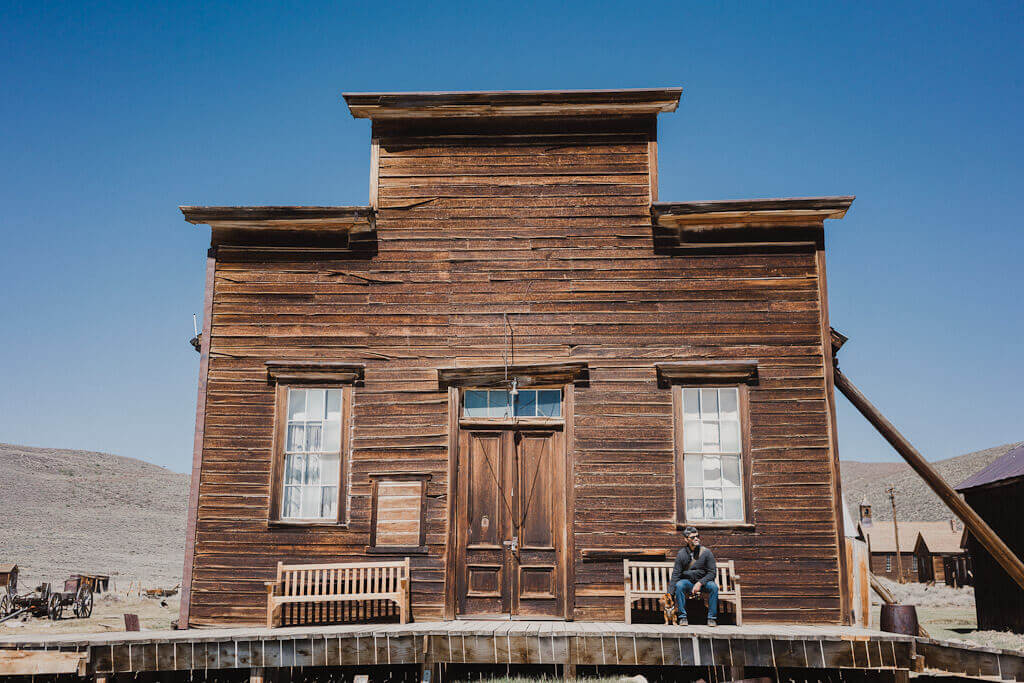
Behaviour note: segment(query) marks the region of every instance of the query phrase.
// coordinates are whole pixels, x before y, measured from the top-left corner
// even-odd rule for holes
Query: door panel
[[[555,473],[553,446],[554,433],[528,433],[518,432],[516,436],[518,460],[518,472],[517,503],[517,514],[520,524],[520,546],[524,549],[553,549],[555,536],[553,510],[554,506],[553,493]]]
[[[501,497],[506,484],[503,469],[503,441],[501,432],[471,433],[468,454],[469,496],[466,500],[468,511],[469,532],[467,541],[470,547],[499,545],[503,539],[505,511]]]
[[[519,551],[515,557],[516,567],[513,589],[513,614],[527,616],[559,616],[563,615],[563,598],[559,589],[559,565],[564,513],[564,479],[560,474],[564,468],[564,451],[561,431],[532,431],[522,430],[515,433],[517,489],[514,509],[519,535]]]
[[[511,521],[506,500],[509,462],[505,435],[499,431],[462,431],[460,435],[459,466],[458,533],[460,551],[457,570],[458,612],[464,614],[489,614],[506,613],[511,609],[510,590],[511,579],[503,540],[510,536]]]
[[[564,442],[561,429],[518,428],[460,430],[457,477],[459,497],[456,503],[457,575],[457,611],[459,615],[499,614],[533,616],[564,616],[562,541],[565,531],[564,484]]]

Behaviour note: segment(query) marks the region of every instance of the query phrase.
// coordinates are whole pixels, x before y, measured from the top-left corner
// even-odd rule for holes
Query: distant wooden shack
[[[937,582],[955,586],[965,585],[966,568],[963,564],[968,552],[960,545],[964,530],[952,519],[943,529],[920,529],[913,550],[918,570],[918,581],[925,583]]]
[[[965,499],[1018,556],[1024,556],[1024,516],[1021,511],[1021,505],[1024,500],[1024,443],[1012,450],[960,484],[957,489]],[[977,617],[979,629],[1024,631],[1024,591],[977,541],[972,535],[968,534],[967,545],[973,564]]]
[[[16,592],[17,586],[18,574],[19,570],[17,564],[0,564],[0,592]]]
[[[872,524],[868,536],[871,558],[871,570],[874,575],[898,581],[898,569],[902,569],[902,580],[914,582],[944,581],[943,556],[948,555],[961,555],[962,551],[959,546],[962,533],[959,523],[947,521],[900,521],[896,524],[899,534],[899,559],[897,560],[897,545],[893,521],[882,521],[875,519]],[[918,538],[922,538],[928,543],[918,549]],[[936,552],[933,548],[942,549]]]
[[[370,119],[370,195],[367,207],[181,207],[187,221],[211,226],[181,623],[192,625],[257,624],[265,621],[265,581],[274,580],[277,563],[347,562],[410,558],[413,620],[494,616],[623,621],[623,559],[651,552],[670,558],[682,544],[682,530],[692,523],[721,560],[732,560],[743,581],[743,621],[848,623],[852,614],[842,520],[825,263],[825,220],[844,217],[853,197],[677,202],[660,202],[657,181],[657,115],[677,108],[679,89],[601,91],[349,94],[345,98],[354,117]]]

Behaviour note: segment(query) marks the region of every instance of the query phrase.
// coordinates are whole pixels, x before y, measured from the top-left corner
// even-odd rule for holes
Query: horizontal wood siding
[[[426,555],[412,556],[413,615],[418,619],[440,618],[443,609],[448,475],[448,394],[437,386],[436,367],[500,364],[508,344],[504,314],[513,327],[514,363],[580,360],[590,363],[589,381],[575,390],[575,617],[622,620],[622,560],[582,561],[583,548],[678,548],[682,541],[675,520],[671,391],[657,386],[654,363],[668,360],[757,358],[760,382],[750,390],[754,529],[705,530],[704,541],[723,559],[733,559],[742,581],[745,620],[840,621],[836,540],[815,252],[822,230],[810,227],[799,237],[806,245],[693,250],[651,230],[648,158],[654,118],[487,122],[375,123],[374,137],[379,140],[377,241],[353,254],[293,256],[222,250],[217,263],[206,424],[193,589],[192,623],[260,622],[265,606],[262,581],[271,579],[277,562],[329,562],[363,559],[369,541],[371,473],[427,472]],[[274,405],[263,362],[309,358],[365,363],[365,385],[354,388],[349,528],[269,528],[267,523]]]

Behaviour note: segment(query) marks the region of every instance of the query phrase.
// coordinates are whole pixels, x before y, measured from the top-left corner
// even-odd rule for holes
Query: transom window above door
[[[472,418],[556,418],[561,417],[562,389],[520,389],[514,394],[509,390],[476,390],[470,389],[463,392],[463,417]]]

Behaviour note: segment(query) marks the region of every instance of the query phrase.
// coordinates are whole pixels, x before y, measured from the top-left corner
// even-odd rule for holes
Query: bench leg
[[[631,596],[628,591],[625,596],[625,615],[624,620],[626,624],[631,624],[631,619],[632,601]]]

